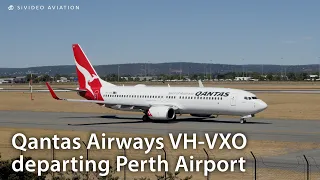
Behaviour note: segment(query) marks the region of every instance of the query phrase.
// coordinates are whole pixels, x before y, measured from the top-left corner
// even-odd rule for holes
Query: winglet
[[[61,100],[55,93],[47,81],[46,84],[46,85],[52,97],[57,100]]]

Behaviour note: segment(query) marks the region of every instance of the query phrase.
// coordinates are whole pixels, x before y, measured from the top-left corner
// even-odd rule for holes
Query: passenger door
[[[231,96],[230,102],[231,106],[236,106],[236,98],[233,94],[233,96]]]

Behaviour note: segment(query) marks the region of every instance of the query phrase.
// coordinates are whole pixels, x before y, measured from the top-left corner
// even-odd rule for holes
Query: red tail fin
[[[86,84],[89,82],[93,82],[96,78],[97,80],[97,82],[92,84],[92,86],[100,86],[101,88],[101,84],[99,81],[100,79],[98,75],[94,69],[90,62],[83,51],[82,50],[79,44],[73,44],[72,46],[76,64],[77,76],[78,76],[79,88],[82,89],[86,89],[88,85]]]

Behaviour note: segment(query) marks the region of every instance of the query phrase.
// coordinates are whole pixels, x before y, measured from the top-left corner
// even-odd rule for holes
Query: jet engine
[[[148,111],[148,117],[153,120],[174,120],[176,118],[176,114],[174,109],[170,107],[166,106],[154,106],[156,107],[151,107]]]

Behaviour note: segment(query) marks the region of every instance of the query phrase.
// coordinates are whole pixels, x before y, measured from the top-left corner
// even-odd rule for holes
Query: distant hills
[[[243,71],[249,73],[253,72],[264,73],[264,74],[269,73],[301,72],[314,73],[319,71],[319,64],[299,65],[263,65],[259,64],[253,65],[241,65],[219,64],[198,63],[182,62],[173,62],[171,63],[147,63],[149,64],[141,63],[124,64],[102,65],[94,66],[97,72],[100,76],[104,76],[110,74],[117,74],[119,69],[119,74],[123,76],[124,75],[139,76],[149,75],[170,74],[181,74],[185,75],[190,74],[201,74],[210,73],[210,67],[212,74],[224,74],[230,72],[238,72],[242,73]],[[61,65],[57,66],[47,66],[24,68],[0,68],[0,76],[23,76],[30,72],[41,74],[47,74],[52,76],[56,74],[67,75],[75,75],[75,65]]]

